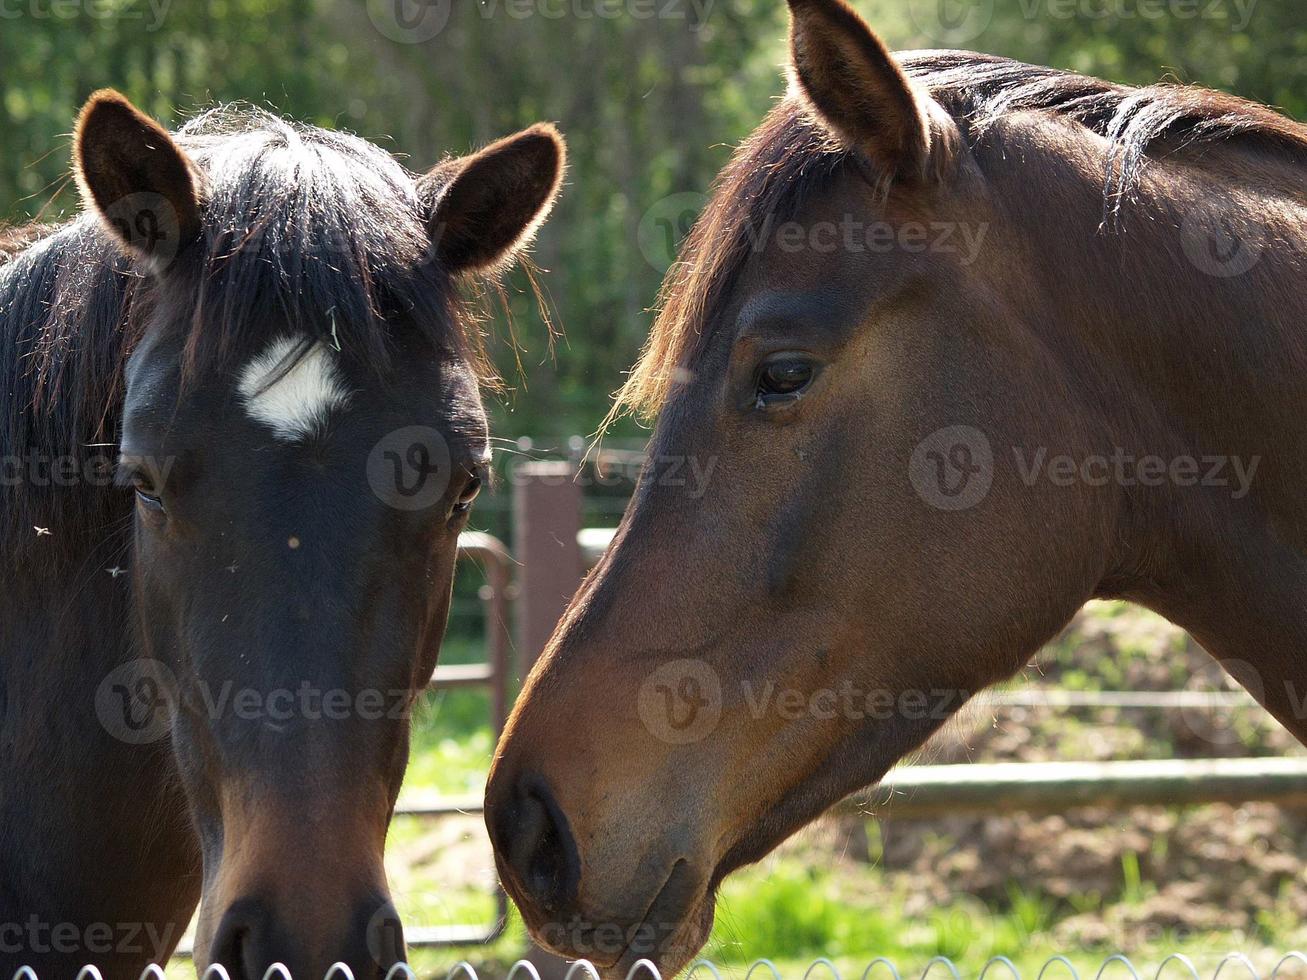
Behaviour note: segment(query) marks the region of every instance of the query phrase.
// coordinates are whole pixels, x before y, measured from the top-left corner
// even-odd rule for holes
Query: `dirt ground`
[[[1060,945],[1127,945],[1195,932],[1230,931],[1247,935],[1295,933],[1307,920],[1307,813],[1263,803],[1185,808],[1080,809],[1054,816],[1014,815],[895,821],[891,807],[879,823],[880,853],[859,854],[867,832],[863,821],[840,818],[813,829],[801,848],[833,849],[846,860],[873,859],[885,874],[879,886],[903,884],[910,910],[924,911],[962,892],[1001,906],[1014,883],[1063,903],[1052,932]],[[1302,746],[1252,700],[1240,707],[1189,707],[1182,709],[1027,707],[1000,705],[973,708],[923,753],[929,763],[1230,757],[1306,754]],[[1026,669],[1020,688],[1149,691],[1241,691],[1182,630],[1141,609],[1097,604],[1086,607],[1061,638]]]

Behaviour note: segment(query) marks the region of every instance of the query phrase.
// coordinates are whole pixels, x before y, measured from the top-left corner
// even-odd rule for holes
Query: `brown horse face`
[[[404,956],[403,933],[390,899],[382,861],[387,828],[408,760],[410,707],[435,667],[446,620],[458,542],[488,459],[487,431],[475,372],[465,360],[434,358],[418,344],[406,348],[384,388],[347,363],[325,366],[322,350],[306,355],[281,382],[311,390],[335,382],[350,396],[326,409],[321,428],[290,428],[311,418],[278,401],[280,428],[272,428],[276,382],[258,402],[230,396],[230,374],[179,392],[178,353],[164,324],[152,325],[129,364],[122,461],[137,489],[137,512],[132,564],[144,662],[155,666],[170,706],[168,736],[197,831],[205,869],[196,943],[198,964],[223,963],[232,976],[259,977],[271,962],[284,962],[298,976],[321,976],[334,961],[349,963],[356,976],[378,976]]]
[[[553,130],[538,126],[415,181],[385,154],[359,140],[262,118],[245,130],[189,133],[178,142],[113,93],[91,100],[77,134],[79,177],[89,202],[142,265],[137,342],[125,371],[120,470],[136,503],[130,577],[141,647],[127,689],[143,692],[135,741],[168,738],[203,858],[203,893],[194,954],[200,968],[222,963],[232,978],[257,978],[278,961],[298,977],[322,976],[334,962],[345,962],[357,977],[378,977],[404,956],[403,936],[389,898],[382,860],[386,831],[407,762],[410,705],[432,675],[445,625],[458,541],[488,462],[488,439],[473,356],[454,298],[458,277],[506,262],[547,210],[558,188],[563,146]]]
[[[1028,490],[999,456],[999,446],[1080,446],[1059,369],[1029,338],[1017,288],[1002,296],[994,284],[1018,279],[1021,268],[975,166],[957,150],[953,122],[911,87],[868,29],[840,2],[794,2],[794,55],[806,105],[785,104],[728,169],[689,246],[692,266],[664,310],[692,322],[658,325],[687,337],[649,451],[664,467],[648,470],[610,551],[577,596],[517,704],[491,776],[486,811],[502,874],[535,936],[564,954],[587,957],[619,974],[644,955],[675,971],[699,948],[711,926],[714,889],[725,874],[759,857],[844,795],[878,779],[979,689],[1009,675],[1072,614],[1094,586],[1096,546],[1086,535],[1095,501],[1078,490]],[[826,174],[773,212],[752,215],[730,272],[702,273],[732,241],[731,213],[769,195],[767,180],[794,178],[799,153]],[[676,478],[666,463],[708,476],[707,483]],[[818,149],[834,136],[846,152]],[[655,334],[652,353],[674,350]]]

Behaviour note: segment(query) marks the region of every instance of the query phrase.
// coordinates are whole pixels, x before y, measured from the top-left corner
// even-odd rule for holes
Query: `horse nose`
[[[487,800],[487,810],[492,840],[523,896],[546,915],[553,916],[576,901],[579,879],[579,862],[576,845],[566,817],[549,787],[538,778],[524,777],[512,784],[506,798]]]
[[[405,959],[405,945],[398,915],[388,900],[374,898],[358,903],[351,917],[353,927],[345,935],[332,937],[330,948],[311,948],[318,945],[297,934],[287,922],[280,918],[270,904],[257,898],[245,898],[232,903],[219,921],[209,953],[208,964],[222,964],[232,980],[262,980],[270,966],[279,963],[285,966],[293,978],[322,978],[331,966],[339,962],[347,965],[356,980],[382,980],[391,966]]]
[[[210,965],[219,964],[223,966],[232,980],[243,980],[260,976],[259,967],[262,957],[260,949],[266,945],[270,922],[270,913],[266,905],[257,899],[247,898],[233,903],[223,915],[213,939],[208,958]]]

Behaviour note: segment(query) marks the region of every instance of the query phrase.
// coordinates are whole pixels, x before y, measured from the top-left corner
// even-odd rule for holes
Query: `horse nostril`
[[[260,980],[262,973],[259,965],[255,960],[255,946],[252,933],[261,913],[258,903],[248,900],[235,904],[225,913],[215,934],[209,957],[209,964],[221,964],[226,970],[231,980]]]
[[[575,900],[579,879],[579,863],[576,846],[565,817],[548,787],[538,780],[525,780],[516,787],[517,806],[513,807],[508,826],[503,826],[503,836],[509,842],[507,850],[508,861],[526,894],[546,913],[553,914]]]
[[[222,964],[231,980],[263,980],[272,964],[281,963],[294,980],[305,978],[321,980],[334,963],[343,963],[356,980],[382,980],[394,964],[407,960],[401,918],[385,894],[371,893],[359,900],[336,899],[319,907],[317,916],[302,917],[303,905],[279,907],[261,899],[248,898],[232,903],[220,918],[207,954],[207,965]],[[330,918],[334,924],[327,935],[327,943],[311,938],[323,916],[337,909],[350,911],[346,919]]]
[[[370,978],[381,980],[394,964],[406,961],[406,947],[401,920],[392,903],[385,898],[362,905],[359,917],[367,916],[363,927],[368,956],[368,968],[365,975],[355,974],[356,980],[366,980]]]

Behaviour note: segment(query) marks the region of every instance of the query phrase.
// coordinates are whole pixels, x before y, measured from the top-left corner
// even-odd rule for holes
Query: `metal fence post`
[[[578,537],[581,528],[583,496],[576,465],[568,461],[532,461],[519,464],[513,471],[513,553],[519,565],[519,590],[516,603],[519,676],[524,677],[544,648],[562,614],[586,572]]]
[[[562,614],[586,572],[578,537],[581,526],[583,496],[575,463],[564,461],[531,461],[518,464],[513,471],[513,530],[514,556],[519,564],[518,577],[519,588],[516,602],[519,675],[524,678],[544,648]],[[542,980],[563,980],[568,974],[569,963],[531,943],[525,955]]]

